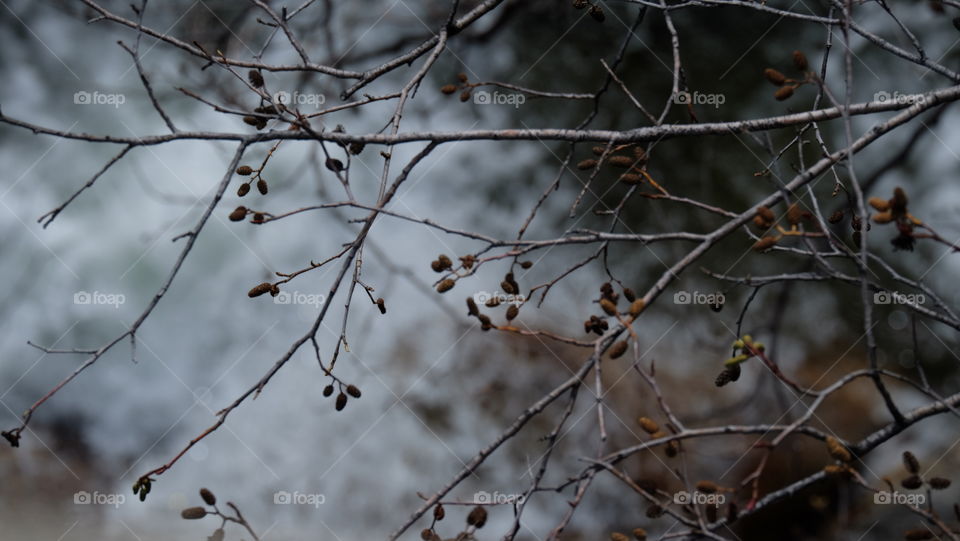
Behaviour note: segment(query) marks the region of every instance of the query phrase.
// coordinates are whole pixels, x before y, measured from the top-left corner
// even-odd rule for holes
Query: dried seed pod
[[[791,97],[794,93],[795,87],[787,85],[779,88],[774,94],[775,99],[779,101],[783,101]]]
[[[928,479],[928,483],[931,488],[937,490],[944,490],[950,487],[951,483],[950,479],[939,477],[935,477]]]
[[[891,205],[889,201],[878,197],[870,197],[868,200],[868,204],[876,210],[882,212],[889,210]]]
[[[181,514],[181,518],[190,520],[195,519],[200,519],[206,517],[207,511],[202,507],[190,507],[182,510]]]
[[[328,158],[325,162],[325,167],[330,170],[334,172],[341,172],[344,168],[343,164],[340,160],[333,158]]]
[[[610,534],[610,541],[629,541],[629,538],[624,534],[618,532],[614,532]]]
[[[255,224],[262,224],[265,220],[265,215],[259,212],[254,214],[251,221]]]
[[[438,272],[439,273],[444,271],[444,269],[440,261],[436,260],[435,260],[431,262],[431,268],[434,272]]]
[[[457,86],[453,84],[448,84],[441,87],[440,90],[443,94],[447,95],[451,95],[457,91]]]
[[[753,222],[755,226],[759,229],[765,230],[772,226],[772,223],[768,222],[758,215],[753,217]]]
[[[434,508],[433,516],[436,521],[442,521],[445,516],[445,511],[442,504],[437,504]]]
[[[266,195],[268,192],[268,187],[267,182],[263,179],[262,178],[257,181],[257,188],[261,195]]]
[[[665,511],[661,506],[656,504],[652,504],[647,508],[645,513],[647,517],[652,519],[657,518],[663,515]]]
[[[211,505],[212,506],[216,504],[216,498],[214,494],[210,490],[206,488],[201,488],[199,492],[201,497],[207,505]]]
[[[456,282],[452,279],[444,279],[437,285],[436,289],[439,293],[443,293],[453,288]]]
[[[386,314],[385,300],[381,297],[376,300],[376,304],[381,314]]]
[[[478,505],[472,509],[467,518],[467,524],[473,526],[478,529],[482,528],[485,524],[487,519],[487,512],[485,508]]]
[[[248,80],[254,87],[258,88],[262,88],[265,83],[261,73],[257,70],[251,69],[248,73]]]
[[[642,528],[635,528],[632,532],[634,538],[638,541],[646,541],[647,537],[647,532]]]
[[[518,305],[513,304],[508,307],[506,314],[506,320],[511,321],[516,318],[519,312]]]
[[[787,220],[790,225],[798,225],[804,217],[804,212],[798,203],[793,203],[788,207],[786,215]]]
[[[775,69],[771,68],[766,68],[763,72],[763,76],[771,83],[778,86],[785,84],[787,78],[782,73]]]
[[[895,217],[900,218],[906,213],[907,207],[908,199],[903,189],[897,186],[894,191],[894,196],[890,200],[890,209]]]
[[[359,142],[353,142],[349,144],[348,149],[351,155],[357,155],[361,154],[365,147],[365,143]]]
[[[467,254],[469,255],[459,257],[461,264],[464,268],[468,270],[472,269],[476,261],[476,257],[471,254]]]
[[[778,237],[770,236],[765,236],[756,242],[752,247],[753,250],[757,252],[763,252],[768,250],[778,243]]]
[[[595,21],[599,22],[603,22],[605,19],[605,15],[603,10],[601,6],[595,4],[590,7],[589,14]]]
[[[533,262],[531,261],[521,261],[520,264],[521,268],[526,270],[527,269],[531,268],[533,266]]]
[[[260,296],[268,292],[272,289],[273,285],[269,282],[265,282],[253,287],[248,293],[248,297],[252,298]]]
[[[616,155],[618,156],[612,156],[607,159],[607,164],[617,167],[628,168],[634,166],[635,161],[632,157],[626,156]]]
[[[832,436],[827,436],[825,441],[829,454],[836,460],[843,462],[850,462],[853,457],[847,448],[838,440]]]
[[[580,170],[586,170],[593,169],[597,165],[598,161],[595,159],[586,159],[579,162],[576,167]]]
[[[518,293],[516,289],[514,289],[514,284],[509,281],[505,280],[501,282],[501,288],[509,295],[514,295]]]
[[[920,465],[918,460],[914,454],[909,451],[906,451],[902,453],[902,458],[905,469],[909,472],[913,474],[917,474],[920,469]]]
[[[904,539],[908,541],[919,541],[932,539],[935,537],[932,531],[925,529],[912,529],[914,530],[909,530],[904,533]]]
[[[342,392],[337,395],[335,406],[336,411],[340,411],[344,409],[348,401],[347,395]]]
[[[477,318],[481,323],[481,329],[485,331],[489,330],[493,327],[492,323],[490,319],[487,315],[483,314],[478,314]]]
[[[323,388],[322,394],[324,397],[328,397],[332,395],[334,391],[334,386],[332,385],[328,385]]]
[[[447,256],[443,254],[440,254],[437,260],[445,271],[447,269],[452,269],[453,265],[452,260]]]
[[[756,216],[761,218],[765,221],[769,223],[775,222],[776,218],[775,214],[769,207],[765,206],[761,206],[757,208]]]
[[[245,123],[252,126],[257,126],[260,124],[261,120],[259,117],[251,116],[244,116],[242,120]]]
[[[435,535],[432,529],[427,528],[422,530],[420,536],[423,541],[431,541],[434,535]]]
[[[647,417],[639,417],[637,420],[638,425],[646,432],[649,434],[654,434],[660,431],[659,425],[653,420]]]
[[[266,105],[264,106],[260,106],[253,110],[257,113],[268,114],[274,115],[278,113],[277,108],[273,105]]]
[[[618,341],[610,347],[608,352],[611,359],[615,359],[620,357],[628,350],[628,345],[627,341]]]
[[[696,483],[696,491],[706,494],[713,494],[721,492],[722,488],[714,482],[703,480]]]
[[[792,54],[793,63],[796,69],[802,72],[806,72],[809,68],[809,64],[807,58],[804,53],[798,50],[794,50]]]
[[[840,222],[844,217],[844,210],[836,210],[828,219],[829,224],[836,224]]]
[[[498,296],[493,296],[485,302],[485,306],[489,308],[494,308],[500,305],[502,299]]]
[[[668,458],[672,458],[676,457],[679,453],[680,449],[680,445],[678,441],[674,440],[668,442],[664,449],[665,454]]]
[[[250,166],[246,165],[240,165],[236,170],[236,174],[243,176],[247,176],[253,173],[254,170]]]
[[[237,194],[238,196],[242,197],[249,193],[250,189],[250,184],[248,183],[243,183],[238,187]]]
[[[361,392],[359,388],[351,384],[346,387],[346,391],[351,397],[356,398],[361,398]]]
[[[630,288],[624,288],[623,293],[624,296],[627,301],[631,303],[635,302],[636,298],[636,295],[634,291]]]
[[[228,217],[230,221],[234,221],[235,222],[244,220],[246,216],[247,210],[244,206],[238,206]]]
[[[645,307],[645,301],[641,298],[642,299],[637,299],[632,302],[629,308],[629,312],[630,316],[634,318],[638,317]]]
[[[600,306],[605,313],[610,316],[614,316],[617,315],[618,311],[615,303],[607,298],[602,298],[599,302]]]
[[[643,183],[643,176],[631,173],[625,173],[618,178],[619,181],[624,183],[628,185],[635,185]]]
[[[476,316],[480,313],[473,297],[467,297],[466,302],[468,309],[468,316]]]
[[[889,223],[894,220],[891,211],[886,211],[877,213],[872,216],[873,221],[878,224],[884,224]]]
[[[468,102],[471,96],[471,90],[468,89],[461,92],[459,98],[461,102]]]
[[[255,127],[257,130],[261,130],[265,128],[267,124],[266,120],[262,118],[258,118]]]

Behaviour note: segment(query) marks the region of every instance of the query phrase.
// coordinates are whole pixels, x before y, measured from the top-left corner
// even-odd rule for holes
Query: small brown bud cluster
[[[261,73],[257,70],[251,69],[248,73],[248,79],[252,86],[256,88],[260,88],[264,87],[265,83],[264,79]]]
[[[899,234],[890,241],[895,250],[913,251],[916,240],[913,234],[914,226],[922,223],[909,214],[907,209],[908,197],[902,188],[896,187],[892,196],[888,201],[878,197],[870,197],[867,203],[877,211],[872,217],[873,221],[878,224],[895,223]]]
[[[911,475],[901,480],[901,487],[911,490],[915,490],[920,488],[926,483],[932,490],[944,490],[950,487],[952,483],[950,479],[939,477],[931,477],[924,480],[920,475],[920,465],[919,461],[914,454],[909,451],[905,451],[902,456],[903,464],[905,468]]]
[[[487,519],[487,510],[482,506],[478,505],[471,510],[467,517],[466,521],[468,525],[478,529],[482,528],[485,524]]]
[[[141,477],[134,483],[133,488],[133,493],[138,496],[141,502],[145,500],[151,489],[152,481],[149,477]]]
[[[794,51],[792,54],[793,67],[803,75],[801,79],[793,79],[788,77],[781,72],[773,68],[765,68],[762,73],[764,78],[769,82],[779,88],[775,91],[774,96],[776,100],[781,101],[788,99],[793,95],[795,90],[804,84],[815,82],[815,76],[809,69],[809,63],[805,55],[800,51]]]
[[[740,364],[731,364],[733,365],[726,366],[715,379],[715,385],[718,387],[722,387],[738,380],[741,374],[741,370]]]
[[[431,269],[435,272],[439,273],[452,270],[453,266],[452,260],[447,256],[443,254],[440,254],[437,259],[431,262]]]
[[[360,398],[362,393],[359,388],[351,384],[345,387],[341,384],[339,384],[340,390],[335,400],[335,410],[340,411],[344,409],[349,401],[348,396],[358,399]],[[329,384],[324,387],[322,391],[322,397],[329,397],[333,395],[335,388],[333,384]]]
[[[853,457],[849,450],[837,439],[832,436],[827,436],[825,442],[829,455],[836,460],[847,463],[852,461]]]
[[[457,84],[448,84],[441,86],[440,91],[445,95],[451,95],[460,92],[459,96],[460,102],[466,102],[470,100],[473,88],[480,85],[478,84],[470,84],[468,76],[462,72],[457,75]]]
[[[634,185],[642,183],[644,179],[645,169],[648,158],[643,148],[634,144],[616,146],[605,158],[606,148],[601,146],[593,146],[592,151],[598,158],[589,158],[578,162],[577,168],[581,170],[592,170],[600,164],[600,159],[605,160],[601,164],[627,170],[619,175],[618,180],[628,185]]]
[[[572,4],[574,8],[580,10],[589,8],[588,14],[597,22],[603,22],[605,19],[605,14],[602,7],[598,4],[594,4],[587,0],[573,0]]]

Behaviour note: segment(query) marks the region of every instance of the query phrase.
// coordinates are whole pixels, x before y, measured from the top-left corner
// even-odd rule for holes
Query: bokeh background
[[[217,522],[180,520],[180,509],[198,504],[201,485],[238,504],[263,539],[382,539],[446,481],[536,398],[569,377],[586,357],[585,351],[553,342],[484,332],[465,314],[464,297],[497,288],[507,265],[491,264],[444,296],[432,290],[431,258],[475,252],[483,245],[385,216],[376,222],[364,252],[363,280],[387,301],[385,317],[358,293],[347,330],[350,349],[338,362],[337,373],[365,393],[340,413],[319,393],[327,382],[307,347],[298,352],[255,401],[246,402],[159,480],[144,504],[129,493],[135,478],[167,461],[269,368],[315,318],[316,305],[282,305],[244,294],[252,285],[328,257],[354,236],[361,210],[313,211],[263,227],[226,220],[239,201],[232,186],[167,294],[138,334],[135,363],[128,343],[117,346],[37,412],[18,450],[0,445],[0,526],[3,539],[123,540],[198,539],[210,534]],[[83,356],[45,355],[26,341],[58,348],[97,348],[128,328],[165,279],[182,244],[170,240],[193,227],[231,158],[233,144],[190,141],[136,148],[45,228],[36,222],[90,178],[120,147],[55,139],[0,123],[0,275],[0,426],[13,428],[21,412],[82,362]],[[403,131],[575,126],[590,113],[593,103],[530,98],[520,107],[463,103],[438,91],[459,73],[551,91],[594,92],[636,17],[638,6],[609,1],[602,25],[561,1],[507,2],[471,31],[455,38],[406,111]],[[64,130],[127,136],[166,133],[118,39],[133,44],[135,32],[106,23],[87,24],[92,13],[79,2],[2,0],[0,4],[0,103],[5,115]],[[656,359],[660,385],[688,426],[788,422],[804,410],[760,365],[747,365],[739,383],[718,389],[712,383],[728,353],[739,311],[751,290],[710,280],[698,267],[742,276],[813,270],[812,262],[799,256],[749,253],[750,238],[737,233],[688,270],[643,317],[638,328],[645,359]],[[699,121],[763,117],[809,108],[816,88],[805,86],[789,101],[778,103],[760,73],[767,66],[789,71],[791,50],[800,49],[819,67],[829,28],[731,7],[674,11],[689,88],[726,97],[721,107],[697,106]],[[445,144],[415,171],[390,209],[500,238],[512,238],[556,173],[569,145],[536,141]],[[858,288],[840,283],[766,285],[759,293],[743,324],[794,379],[819,387],[866,363]],[[755,176],[770,158],[764,143],[780,149],[796,132],[782,130],[768,134],[669,140],[656,146],[649,172],[673,193],[740,211],[792,176],[800,157],[789,151],[768,176]],[[363,70],[419,43],[446,17],[447,2],[365,0],[347,3],[318,2],[293,23],[317,61]],[[867,194],[886,197],[897,184],[907,189],[913,211],[950,239],[960,238],[957,111],[947,109],[888,135],[855,159],[860,180],[867,179],[919,129],[920,141],[902,161],[872,182]],[[723,533],[738,539],[888,539],[918,522],[899,508],[875,505],[865,491],[824,481]],[[252,128],[178,93],[181,86],[219,103],[250,109],[258,103],[232,75],[146,37],[141,44],[143,63],[161,103],[181,129],[249,132]],[[255,54],[268,32],[245,1],[151,2],[146,24],[239,58]],[[876,311],[881,367],[917,376],[910,329],[916,326],[922,364],[941,394],[957,392],[957,332],[892,305]],[[757,438],[735,436],[690,442],[682,465],[655,452],[625,462],[626,472],[670,490],[680,489],[667,467],[735,487],[760,456],[744,452]],[[315,144],[289,141],[281,146],[264,172],[271,188],[263,207],[275,213],[344,197]],[[899,453],[911,449],[933,474],[948,477],[957,470],[957,419],[942,415],[910,429],[870,455],[860,469],[873,485],[903,476]],[[451,494],[467,502],[479,491],[515,495],[526,488],[560,408],[549,408]],[[637,28],[618,74],[647,108],[659,112],[670,93],[670,41],[662,15],[651,11]],[[618,204],[626,189],[602,176],[570,217],[584,174],[568,171],[526,236],[552,239],[571,229],[606,229],[609,217],[594,213]],[[566,539],[597,539],[639,526],[662,535],[672,521],[647,519],[641,499],[610,478],[602,478],[573,518]],[[606,275],[596,261],[559,282],[542,305],[520,310],[523,325],[579,337]],[[949,86],[949,82],[854,38],[855,101],[870,101],[878,91],[910,93]],[[875,226],[870,246],[906,276],[920,277],[956,309],[958,258],[942,246],[921,242],[915,252],[892,252],[890,231]],[[625,362],[606,367],[609,450],[637,442],[636,416],[657,414],[650,391]],[[854,441],[890,421],[871,384],[863,380],[830,399],[813,423]],[[546,485],[563,483],[597,453],[595,398],[586,392],[563,433]],[[622,232],[710,231],[719,219],[678,205],[635,197],[624,206]],[[608,252],[609,269],[626,285],[644,291],[689,245],[613,244]],[[930,57],[958,67],[958,34],[944,8],[915,2],[894,9],[919,34]],[[829,459],[820,445],[792,436],[774,456],[761,487],[772,490],[823,467]],[[594,247],[570,246],[536,252],[533,267],[517,276],[523,290],[546,282],[593,252]],[[567,508],[567,494],[538,494],[529,504],[518,539],[542,539]],[[360,134],[378,131],[392,114],[392,101],[329,115],[323,126]],[[648,123],[614,87],[601,100],[594,128],[627,129]],[[271,87],[318,94],[334,105],[344,84],[327,76],[268,74]],[[353,161],[351,180],[359,199],[374,201],[381,164],[376,146]],[[856,6],[860,23],[905,48],[909,43],[877,4]],[[335,266],[298,277],[287,289],[311,296],[327,292]],[[326,360],[337,340],[344,299],[338,297],[318,337]],[[677,291],[725,294],[725,310],[671,302]],[[829,174],[812,185],[826,214],[844,206]],[[500,538],[513,517],[508,507],[494,509],[481,537]],[[401,68],[364,90],[377,95],[396,90],[414,71]],[[323,495],[323,505],[275,505],[278,491]],[[75,104],[79,91],[124,95],[121,106]],[[124,296],[119,306],[74,304],[80,291]],[[75,504],[79,492],[126,496],[118,506]],[[297,57],[278,35],[264,60],[291,64]],[[828,78],[837,95],[842,36],[835,30]],[[920,395],[894,383],[893,390],[904,409],[926,403]],[[843,144],[839,123],[821,125],[832,149]],[[824,15],[825,5],[801,2],[780,7]],[[953,487],[933,500],[943,514],[958,495]],[[259,164],[269,145],[250,148],[243,163]],[[888,115],[854,118],[855,134]],[[690,122],[686,108],[677,106],[668,121]],[[133,16],[124,1],[102,3],[125,16]],[[418,144],[395,148],[399,161],[416,153]],[[318,30],[332,6],[332,38]],[[806,164],[820,156],[815,144],[806,145]],[[589,157],[589,146],[580,145],[574,159]],[[835,230],[849,242],[849,222]],[[447,510],[459,522],[466,508]]]

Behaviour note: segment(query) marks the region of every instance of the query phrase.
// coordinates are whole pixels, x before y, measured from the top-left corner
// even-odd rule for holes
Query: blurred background
[[[255,400],[246,402],[154,484],[146,503],[137,502],[129,488],[140,475],[168,461],[265,372],[316,319],[317,304],[279,304],[244,294],[253,285],[328,257],[354,238],[363,210],[312,211],[262,227],[227,221],[229,210],[242,203],[232,184],[171,288],[139,332],[134,363],[128,342],[118,345],[36,412],[18,450],[0,445],[0,523],[4,539],[122,540],[203,539],[217,527],[217,520],[183,521],[179,510],[200,503],[201,485],[239,506],[262,539],[382,539],[445,483],[534,400],[571,376],[588,356],[584,350],[546,340],[482,332],[463,306],[466,296],[497,290],[508,263],[491,263],[444,295],[435,293],[431,259],[474,253],[484,245],[409,222],[381,216],[366,242],[362,280],[386,300],[386,316],[357,291],[336,373],[364,392],[339,413],[320,392],[327,383],[309,347],[302,348]],[[134,149],[45,228],[37,221],[89,180],[121,147],[57,139],[0,123],[0,274],[0,428],[16,427],[21,413],[82,362],[83,355],[46,355],[26,342],[64,349],[99,347],[128,328],[163,284],[183,244],[170,239],[192,229],[232,159],[233,143],[186,141]],[[465,72],[471,81],[502,81],[554,92],[594,93],[637,17],[638,5],[608,1],[602,24],[562,1],[507,1],[451,43],[405,112],[402,131],[576,126],[591,113],[593,102],[528,98],[522,105],[465,103],[438,90]],[[107,22],[87,23],[93,13],[79,2],[2,0],[0,7],[0,105],[7,116],[62,130],[129,136],[167,133],[119,39],[132,46],[136,32]],[[718,389],[713,382],[730,350],[738,315],[751,290],[712,280],[699,267],[740,277],[815,270],[813,261],[793,254],[753,254],[749,236],[738,232],[685,272],[637,324],[644,359],[655,359],[660,387],[688,427],[792,421],[806,409],[759,364],[747,363],[740,381]],[[695,105],[699,122],[772,116],[811,107],[817,88],[807,84],[782,103],[760,74],[766,66],[789,72],[792,50],[803,50],[818,70],[829,28],[731,7],[672,11],[690,90],[725,97],[722,106]],[[569,144],[536,141],[447,143],[419,165],[390,207],[392,211],[499,238],[512,239],[556,175]],[[819,389],[866,363],[859,289],[846,283],[777,283],[761,288],[742,324],[793,379]],[[765,176],[755,176],[797,132],[789,128],[766,134],[667,140],[655,146],[649,173],[672,193],[740,212],[791,178],[802,162],[793,149]],[[952,241],[960,237],[957,112],[931,112],[871,146],[854,162],[867,194],[888,198],[895,186],[905,187],[914,213]],[[449,3],[365,0],[346,3],[316,2],[291,23],[316,62],[364,70],[420,44],[446,17]],[[823,481],[721,533],[739,539],[888,539],[919,522],[899,507],[874,505],[871,493]],[[260,102],[230,73],[145,37],[140,54],[158,99],[180,129],[249,133],[253,128],[177,92],[179,86],[225,106],[249,110]],[[942,396],[958,391],[957,331],[893,305],[875,307],[880,366],[916,378],[918,361]],[[252,58],[269,34],[251,3],[212,0],[149,3],[144,24],[235,58]],[[669,492],[681,489],[668,467],[735,488],[761,457],[746,451],[759,437],[727,436],[686,442],[684,462],[651,452],[624,462],[627,473]],[[271,192],[253,201],[273,213],[344,198],[316,143],[286,142],[263,171]],[[478,491],[513,495],[525,491],[563,407],[554,404],[449,495],[470,502]],[[958,467],[956,418],[940,415],[911,428],[871,454],[858,469],[873,486],[904,477],[898,454],[911,449],[931,474],[949,477]],[[642,104],[659,114],[671,90],[671,41],[662,14],[651,11],[637,27],[617,73]],[[647,519],[643,500],[610,476],[601,476],[567,528],[566,539],[600,539],[638,526],[660,536],[674,524],[670,518]],[[600,175],[571,218],[570,209],[588,173],[568,170],[524,236],[548,240],[572,229],[607,229],[610,217],[594,212],[617,206],[627,189]],[[581,327],[608,276],[596,260],[559,281],[540,306],[526,304],[518,319],[524,326],[586,339]],[[871,101],[878,92],[915,93],[949,86],[950,82],[854,38],[855,101]],[[650,390],[624,359],[606,364],[608,451],[638,443],[640,415],[661,419]],[[941,245],[921,241],[913,252],[893,252],[891,228],[873,227],[870,246],[904,276],[921,279],[956,310],[958,258]],[[854,442],[890,421],[871,383],[862,379],[829,399],[811,424]],[[544,485],[562,484],[597,454],[596,397],[585,389],[560,440]],[[618,232],[711,231],[721,220],[685,206],[635,196],[626,202]],[[690,244],[611,244],[606,260],[614,277],[643,292]],[[920,35],[928,56],[958,70],[958,34],[947,5],[912,2],[895,8],[898,17]],[[760,488],[769,492],[822,468],[830,460],[820,443],[793,436],[773,455]],[[547,282],[593,253],[595,246],[564,246],[534,253],[532,268],[516,274],[523,291]],[[534,495],[517,539],[542,539],[567,510],[568,492]],[[367,134],[381,130],[396,105],[389,100],[323,117],[323,127]],[[267,85],[337,104],[345,84],[328,76],[269,73]],[[618,130],[650,125],[615,85],[602,98],[592,128]],[[352,161],[351,184],[359,200],[374,203],[382,164],[378,148],[371,145]],[[879,5],[868,3],[855,8],[859,23],[903,48],[911,45]],[[327,294],[336,266],[304,273],[284,289],[309,300]],[[317,335],[326,361],[339,337],[343,302],[341,291]],[[832,196],[839,169],[810,185],[826,216],[846,205],[842,195]],[[494,507],[479,538],[500,538],[512,522],[510,506]],[[378,80],[362,91],[377,95],[397,91],[421,61]],[[725,309],[672,302],[677,292],[723,293]],[[296,64],[296,52],[278,35],[263,57],[266,62]],[[840,96],[842,36],[835,32],[827,80]],[[929,401],[904,385],[890,385],[905,410]],[[322,494],[319,505],[282,505],[276,494]],[[915,133],[919,141],[893,168],[873,176]],[[78,91],[123,97],[121,103],[77,103]],[[821,124],[831,150],[843,145],[841,124]],[[394,174],[422,146],[395,147]],[[250,147],[241,163],[258,166],[270,144]],[[942,515],[958,497],[953,487],[933,500]],[[865,131],[887,113],[854,118],[854,134]],[[470,508],[448,508],[450,537]],[[667,122],[691,122],[687,107],[675,105]],[[825,5],[779,6],[826,16]],[[821,156],[817,144],[806,144],[803,164]],[[101,4],[133,19],[126,2]],[[589,145],[576,146],[574,162],[591,156]],[[850,223],[832,226],[850,244]],[[405,537],[414,539],[428,521],[420,521]],[[849,262],[837,260],[837,269],[856,274]],[[83,292],[103,302],[82,304]]]

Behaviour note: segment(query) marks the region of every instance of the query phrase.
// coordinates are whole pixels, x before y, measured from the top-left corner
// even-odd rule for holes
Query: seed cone
[[[253,287],[248,293],[248,297],[252,298],[260,296],[268,292],[272,289],[273,285],[269,282],[265,282]]]
[[[190,507],[182,510],[181,514],[182,518],[190,520],[195,519],[200,519],[205,517],[207,513],[203,507]]]
[[[780,72],[772,68],[766,68],[763,72],[763,76],[771,83],[778,86],[783,85],[786,81],[786,77]]]
[[[206,488],[200,488],[200,495],[203,500],[207,504],[212,506],[216,504],[216,498],[214,494],[210,490]]]
[[[659,431],[660,429],[659,425],[653,420],[647,417],[641,417],[637,419],[638,423],[643,430],[649,434],[653,434]]]

